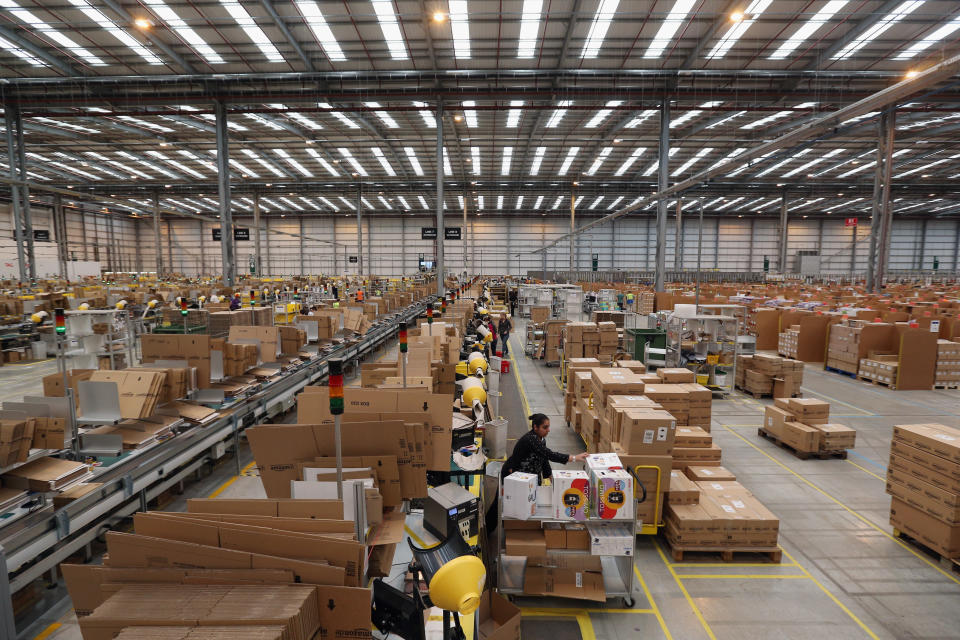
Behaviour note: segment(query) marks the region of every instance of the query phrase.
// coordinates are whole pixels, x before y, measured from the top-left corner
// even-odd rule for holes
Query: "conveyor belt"
[[[117,463],[96,478],[102,488],[55,511],[51,504],[0,529],[0,640],[17,640],[11,600],[12,595],[58,565],[124,517],[147,508],[148,502],[192,473],[206,462],[213,447],[220,442],[237,442],[240,434],[245,428],[272,418],[293,406],[295,394],[306,386],[326,379],[328,358],[338,358],[357,364],[396,336],[397,322],[411,321],[424,312],[426,301],[421,301],[377,323],[358,342],[344,346],[306,363],[264,386],[261,390],[226,410],[223,416],[210,424],[196,427],[148,450]]]

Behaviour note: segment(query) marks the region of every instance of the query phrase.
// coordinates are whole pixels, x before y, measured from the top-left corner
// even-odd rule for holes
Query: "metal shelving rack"
[[[739,351],[738,332],[738,320],[730,316],[708,315],[696,315],[688,317],[681,317],[674,315],[666,322],[667,340],[667,349],[666,360],[668,367],[684,367],[693,370],[698,376],[698,382],[711,389],[715,394],[726,395],[734,391],[736,359]],[[706,376],[705,383],[700,381],[700,376]]]
[[[117,369],[117,356],[127,356],[126,366],[134,366],[135,333],[131,314],[125,309],[102,309],[100,310],[76,310],[66,311],[67,332],[63,355],[67,359],[68,369],[98,369],[100,357],[110,357],[110,369]],[[94,331],[93,324],[107,324],[107,333],[98,333]]]

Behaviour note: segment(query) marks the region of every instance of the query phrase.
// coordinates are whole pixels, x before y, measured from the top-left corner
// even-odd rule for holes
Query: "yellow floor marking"
[[[561,391],[563,391],[563,386],[562,388],[561,383],[558,376],[554,375],[550,377],[552,377]]]
[[[732,429],[725,427],[731,433],[737,437],[809,486],[834,502],[845,510],[889,539],[955,583],[960,585],[960,580],[943,569],[908,544],[897,538],[874,523],[874,522],[848,506],[803,476],[764,451]]]
[[[525,411],[525,416],[532,415],[522,381],[522,377],[517,362],[514,357],[515,348],[512,347],[509,356],[516,378],[517,385],[520,392]]]
[[[38,635],[33,640],[44,640],[49,637],[62,626],[61,623],[52,623]]]
[[[784,575],[778,574],[682,574],[676,574],[683,579],[808,579],[809,575],[789,574]]]
[[[770,562],[762,563],[738,563],[734,562],[724,563],[679,563],[675,562],[669,564],[674,567],[685,567],[689,568],[702,567],[728,567],[732,568],[745,567],[794,567],[799,565],[792,563],[782,563],[778,564]]]
[[[845,461],[864,472],[876,478],[881,481],[886,482],[886,478],[880,476],[857,464],[848,459]]]
[[[877,414],[866,410],[846,402],[806,388],[803,389],[812,394],[836,403],[842,404],[861,413],[866,416],[876,416]]]
[[[603,614],[613,613],[618,614],[656,614],[653,609],[602,608],[589,609],[584,608],[520,607],[521,613],[526,616],[547,617],[555,616],[558,617],[573,617],[579,615],[592,613]]]
[[[429,544],[424,541],[415,533],[411,529],[405,525],[404,529],[407,534],[417,543],[420,548],[425,549],[431,548],[438,545],[440,543]]]
[[[660,611],[658,606],[654,600],[652,594],[649,590],[645,581],[641,573],[636,565],[634,565],[634,570],[635,574],[638,579],[646,597],[660,625],[666,639],[668,640],[672,640],[672,636]]]
[[[686,599],[694,614],[700,622],[708,636],[712,640],[717,640],[715,635],[685,587],[681,579],[667,560],[665,555],[658,542],[654,539],[654,545],[658,553],[674,579],[676,583]]]
[[[582,640],[596,640],[595,632],[592,623],[588,614],[581,614],[576,616],[576,620],[579,626]]]
[[[208,496],[208,499],[216,498],[218,496],[225,490],[235,482],[239,476],[235,475],[226,481]],[[241,475],[247,471],[255,465],[255,461],[252,461],[241,470]]]

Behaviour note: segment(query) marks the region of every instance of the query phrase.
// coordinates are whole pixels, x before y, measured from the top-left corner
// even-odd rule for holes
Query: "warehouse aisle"
[[[758,557],[725,564],[710,555],[693,556],[674,564],[663,541],[640,536],[636,553],[638,610],[647,609],[656,613],[608,611],[574,599],[556,615],[577,619],[583,638],[610,638],[629,630],[642,630],[644,638],[852,638],[960,638],[960,611],[954,606],[960,596],[960,577],[912,546],[893,538],[888,520],[890,500],[883,490],[893,424],[931,422],[960,427],[960,418],[955,413],[960,396],[956,391],[899,392],[845,378],[808,364],[802,389],[806,397],[817,397],[831,402],[831,420],[857,428],[857,445],[846,460],[800,460],[757,435],[765,402],[740,394],[713,403],[712,434],[723,451],[722,464],[781,519],[780,543],[785,552],[781,566],[769,564]],[[523,356],[519,339],[515,339],[515,373],[526,410],[547,412],[553,425],[548,441],[552,449],[583,451],[583,442],[565,422],[557,370]],[[522,335],[524,320],[517,320],[517,335]]]

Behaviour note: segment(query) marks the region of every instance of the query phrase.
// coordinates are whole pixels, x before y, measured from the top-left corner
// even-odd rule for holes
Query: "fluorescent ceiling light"
[[[818,104],[815,102],[806,102],[793,107],[793,110],[787,110],[779,111],[767,116],[741,126],[740,129],[753,129],[761,127],[788,116],[795,114],[795,110],[811,108]]]
[[[304,209],[302,206],[294,202],[286,197],[279,197],[278,200],[282,202],[292,209],[299,211],[303,211]]]
[[[674,171],[671,176],[676,177],[682,174],[708,154],[714,150],[710,147],[704,147],[697,152],[694,156],[690,158]]]
[[[647,177],[651,175],[658,170],[659,164],[659,160],[654,161],[642,175],[645,177]],[[668,154],[668,158],[673,156],[678,151],[678,147],[674,147],[669,150]]]
[[[46,36],[88,64],[95,66],[107,66],[105,62],[61,32],[55,29],[49,24],[39,19],[37,15],[30,11],[21,7],[12,0],[0,0],[0,8],[4,9],[33,29]]]
[[[285,130],[282,126],[274,122],[256,114],[251,113],[247,113],[243,115],[248,119],[249,119],[270,129],[275,130]]]
[[[416,155],[414,148],[409,146],[404,148],[405,154],[406,154],[411,165],[414,171],[417,176],[423,176],[424,174],[422,167]]]
[[[472,171],[473,175],[481,175],[480,146],[471,146],[471,159]]]
[[[356,206],[351,202],[342,196],[338,196],[338,199],[346,206],[351,210],[355,210]]]
[[[274,148],[273,152],[305,177],[313,177],[313,174],[305,167],[295,159],[290,156],[285,150],[278,148]]]
[[[481,195],[477,198],[478,202],[478,209],[484,209],[484,196]]]
[[[851,200],[846,200],[834,206],[823,209],[824,212],[832,211],[839,208],[848,206],[856,202],[864,200],[862,197],[858,197]]]
[[[256,23],[243,6],[235,0],[220,0],[220,3],[266,57],[268,61],[276,63],[286,61],[264,32]]]
[[[436,119],[434,113],[428,108],[428,104],[424,102],[414,101],[413,106],[420,108],[419,114],[421,117],[425,125],[430,128],[436,128]]]
[[[570,106],[573,102],[570,100],[563,100],[558,103],[559,108],[555,109],[545,125],[546,128],[556,128],[565,115],[567,111],[566,107]]]
[[[784,159],[776,163],[756,174],[754,177],[761,177],[766,175],[797,158],[801,157],[809,153],[810,149],[806,148],[794,153],[787,152]]]
[[[542,7],[542,0],[524,0],[521,17],[520,31],[518,41],[517,58],[525,59],[534,57],[539,34],[540,22]]]
[[[605,147],[600,152],[590,167],[585,173],[586,175],[590,176],[594,175],[612,151],[613,147]]]
[[[429,209],[428,203],[424,197],[424,196],[420,195],[418,197],[419,201],[424,209]]]
[[[580,147],[573,147],[569,149],[569,150],[567,155],[563,161],[561,166],[557,174],[559,176],[565,176],[572,162],[578,153],[579,153]]]
[[[243,153],[266,168],[275,175],[281,177],[288,177],[285,173],[276,168],[272,163],[268,162],[249,149],[242,149]]]
[[[764,12],[773,0],[754,0],[745,10],[742,17],[728,28],[727,32],[707,55],[706,58],[710,60],[723,58],[726,54],[746,32],[751,25],[755,23],[758,16]]]
[[[538,175],[540,167],[546,151],[546,146],[539,146],[535,151],[534,158],[530,168],[529,175],[534,176]]]
[[[306,152],[326,170],[331,176],[339,176],[340,174],[319,152],[312,148],[307,147]]]
[[[594,200],[588,208],[588,210],[592,210],[596,208],[597,205],[603,200],[605,196],[601,195]]]
[[[925,0],[907,0],[901,4],[866,31],[830,58],[836,60],[843,60],[848,58],[860,49],[877,38],[890,28],[922,5]]]
[[[444,175],[449,176],[453,175],[452,169],[447,149],[444,146],[442,150],[443,156]]]
[[[472,109],[464,109],[464,117],[468,128],[474,128],[478,126],[477,111]],[[462,106],[466,108],[469,107],[476,107],[476,101],[463,101]]]
[[[520,107],[524,105],[524,100],[514,100],[510,102],[511,109],[508,112],[506,124],[506,128],[517,128],[522,111],[522,110],[515,107]]]
[[[151,10],[198,53],[209,64],[224,64],[225,60],[218,54],[199,35],[196,31],[191,28],[171,9],[161,0],[142,0]]]
[[[623,128],[633,128],[637,127],[645,121],[659,112],[655,109],[649,109],[641,112],[639,116],[628,122]]]
[[[405,210],[409,210],[411,208],[409,204],[406,200],[402,195],[397,195],[397,199],[401,204]]]
[[[618,177],[624,175],[636,161],[645,151],[646,147],[640,147],[635,149],[631,155],[626,159],[616,171],[614,175]]]
[[[51,118],[43,117],[33,117],[31,120],[55,127],[86,133],[101,133],[99,130],[81,126],[69,122],[56,120]]]
[[[722,104],[722,101],[709,101],[700,105],[701,109],[693,109],[689,110],[670,122],[669,127],[672,128],[679,127],[683,125],[703,113],[702,108],[711,108],[716,107]]]
[[[607,102],[605,106],[609,108],[600,110],[586,123],[585,128],[596,128],[608,117],[613,110],[611,107],[617,107],[623,104],[624,100],[613,100]]]
[[[780,177],[787,178],[797,174],[806,172],[810,168],[829,159],[834,156],[845,151],[845,148],[836,148],[794,169],[785,173]]]
[[[558,209],[564,197],[565,196],[559,196],[551,207],[551,210],[555,210]]]
[[[283,115],[305,126],[311,130],[319,130],[323,129],[323,125],[311,119],[300,113],[288,111],[284,111]],[[282,104],[268,104],[269,107],[275,109],[281,109],[285,110],[287,107]]]
[[[368,209],[373,210],[377,209],[365,198],[367,197],[362,197],[360,198],[362,205]]]
[[[503,207],[504,195],[500,195],[497,197],[497,201],[496,208],[500,211]]]
[[[515,209],[518,209],[522,208],[522,204],[524,199],[524,196],[518,196],[516,203]]]
[[[819,11],[796,30],[774,53],[770,55],[768,59],[780,60],[785,59],[789,56],[805,41],[811,37],[839,11],[847,4],[847,0],[829,0]]]
[[[501,169],[500,174],[503,176],[509,175],[512,158],[513,151],[513,147],[509,146],[503,148]]]
[[[393,60],[403,60],[408,59],[407,47],[394,10],[394,5],[392,0],[371,0],[385,40]]]
[[[953,20],[938,28],[928,35],[915,43],[894,57],[895,60],[905,60],[910,59],[948,37],[960,28],[960,16],[956,16]]]
[[[162,133],[172,133],[176,131],[170,128],[137,118],[129,116],[117,116],[117,120],[122,120],[126,122]]]
[[[687,16],[695,4],[695,0],[676,0],[675,4],[661,25],[661,26],[644,55],[643,58],[659,58],[670,43],[678,29],[681,27]]]
[[[171,159],[162,153],[155,151],[147,151],[147,154],[159,160],[168,164],[181,171],[199,179],[206,179],[205,175],[175,160]]]
[[[611,210],[615,208],[619,202],[623,200],[625,196],[620,195],[622,196],[619,196],[614,200],[607,206],[607,210]]]
[[[164,64],[162,60],[152,53],[138,41],[121,28],[98,9],[94,7],[86,0],[70,0],[71,4],[79,9],[91,20],[133,51],[151,65],[157,65]]]
[[[392,129],[400,127],[394,119],[387,111],[379,110],[374,112],[387,127]],[[364,106],[375,109],[380,109],[381,105],[377,102],[364,102]]]
[[[810,199],[805,200],[800,203],[786,209],[790,211],[808,206],[820,201],[824,200],[823,196],[818,198]]]
[[[539,209],[545,197],[546,196],[540,195],[537,199],[533,207],[533,209]]]
[[[456,59],[471,59],[471,49],[468,17],[469,13],[466,0],[448,0],[449,17]]]
[[[930,169],[960,157],[960,154],[956,154],[946,158],[928,163],[907,171],[902,172],[893,176],[894,179],[898,179],[923,171]]]
[[[17,57],[36,67],[43,67],[48,66],[45,62],[5,39],[0,38],[0,47]]]
[[[711,129],[723,125],[729,121],[741,116],[747,113],[747,111],[740,111],[732,114],[705,127],[704,126],[704,130]]]
[[[715,209],[717,211],[721,211],[728,208],[737,203],[745,199],[744,197],[739,197],[734,199],[727,202],[727,203],[720,206]]]
[[[295,3],[311,30],[323,49],[328,59],[332,61],[343,61],[347,59],[324,17],[317,3],[313,1],[296,0]]]
[[[848,177],[869,169],[876,165],[876,160],[874,160],[838,175],[837,178],[841,178]],[[910,152],[910,149],[902,149],[890,155],[892,158]],[[858,155],[857,158],[876,153],[876,149]],[[818,176],[838,167],[831,167],[831,168],[815,175]],[[836,166],[843,166],[846,162]]]
[[[737,168],[731,172],[727,174],[727,177],[735,176],[752,166],[759,164],[777,152],[775,151],[770,151],[754,161],[745,163],[741,165]]]
[[[382,195],[378,195],[378,198],[380,201],[387,209],[392,210],[393,208],[386,199]]]
[[[379,147],[372,147],[371,150],[372,153],[389,176],[396,176],[396,172],[389,163],[384,155],[382,151]]]
[[[620,0],[601,0],[596,13],[590,25],[584,46],[581,52],[581,58],[596,58],[602,45],[609,27],[615,17],[616,11]]]
[[[349,128],[354,129],[359,128],[359,125],[339,111],[330,111],[329,113],[339,120]],[[324,109],[333,109],[334,107],[328,103],[320,102],[318,106]]]
[[[360,176],[367,177],[368,173],[352,154],[348,148],[340,147],[337,151],[341,154]]]

